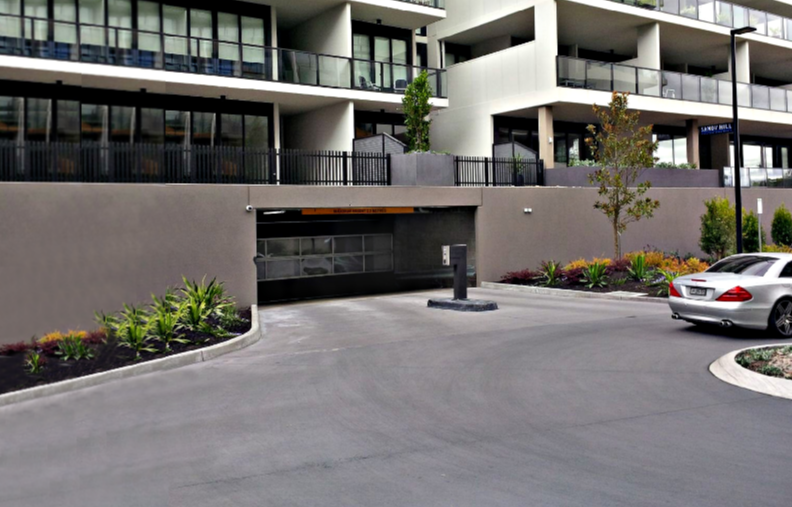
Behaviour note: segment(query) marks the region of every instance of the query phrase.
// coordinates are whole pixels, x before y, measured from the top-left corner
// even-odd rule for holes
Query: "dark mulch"
[[[649,287],[645,282],[639,282],[629,278],[626,272],[616,272],[609,276],[609,284],[604,287],[597,287],[589,288],[580,282],[578,278],[565,277],[561,283],[549,288],[600,293],[623,292],[630,292],[641,293],[656,297],[667,297],[661,293],[659,287]],[[539,281],[519,280],[509,280],[509,283],[530,286],[544,286]],[[613,282],[622,279],[627,280],[621,285],[615,285]]]
[[[219,339],[208,334],[188,332],[183,336],[191,342],[187,344],[173,343],[170,352],[164,352],[162,344],[155,342],[150,343],[160,350],[156,353],[142,352],[142,359],[136,360],[134,351],[117,345],[114,339],[110,339],[105,343],[92,345],[95,355],[94,359],[77,361],[63,361],[52,352],[52,346],[46,355],[47,365],[39,375],[30,375],[24,367],[25,353],[13,353],[9,355],[0,355],[0,394],[32,387],[80,377],[168,356],[217,344],[234,338],[249,331],[251,324],[251,310],[248,308],[238,313],[246,321],[235,329],[229,329],[233,336]]]

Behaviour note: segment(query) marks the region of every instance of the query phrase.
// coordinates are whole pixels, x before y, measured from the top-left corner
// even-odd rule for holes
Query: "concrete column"
[[[555,0],[545,0],[535,6],[534,10],[535,14],[536,58],[536,82],[537,90],[541,91],[555,88],[557,84],[556,79],[556,58],[558,54],[558,30],[557,7]],[[553,161],[545,159],[546,164]]]
[[[539,108],[538,112],[539,146],[539,156],[544,162],[546,168],[550,169],[554,168],[554,136],[553,113],[551,106],[544,106]]]
[[[281,119],[280,114],[279,103],[273,103],[273,119],[271,127],[272,128],[274,141],[273,148],[277,149],[281,149]]]
[[[711,163],[713,169],[721,170],[730,165],[730,149],[729,134],[721,134],[719,135],[708,136],[710,141]]]
[[[687,157],[689,164],[696,164],[696,167],[701,168],[700,160],[699,139],[699,121],[696,119],[688,119],[686,122]]]
[[[737,79],[738,82],[747,83],[751,83],[750,53],[749,48],[749,41],[742,41],[738,40],[736,46]],[[731,77],[731,58],[729,58],[728,66],[729,68],[729,77]]]
[[[322,13],[289,30],[289,39],[294,49],[337,56],[352,57],[352,27],[351,4],[346,3]]]
[[[638,27],[638,34],[637,57],[634,61],[637,66],[647,68],[661,70],[660,27],[659,23],[652,23]]]

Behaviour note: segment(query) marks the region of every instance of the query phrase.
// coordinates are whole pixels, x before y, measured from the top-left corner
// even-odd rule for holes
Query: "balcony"
[[[445,0],[398,0],[400,1],[413,4],[441,9],[445,9]]]
[[[560,56],[557,59],[558,86],[611,92],[617,91],[646,96],[732,106],[732,82],[695,75],[641,68],[613,63],[600,62]],[[782,112],[792,112],[792,90],[744,83],[737,83],[738,106]]]
[[[0,15],[0,55],[8,55],[171,71],[186,73],[232,77],[304,85],[399,94],[403,94],[409,84],[423,71],[427,71],[434,97],[447,98],[446,70],[424,68],[401,64],[372,61],[256,45],[130,29],[71,23],[11,15]]]
[[[611,1],[676,15],[719,25],[730,29],[751,26],[757,29],[757,34],[783,40],[792,41],[792,20],[781,16],[731,3],[714,0],[609,0]]]

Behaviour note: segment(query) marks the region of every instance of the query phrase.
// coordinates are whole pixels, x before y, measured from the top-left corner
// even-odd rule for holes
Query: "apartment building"
[[[13,144],[58,143],[66,145],[145,145],[156,153],[158,147],[227,147],[257,150],[272,148],[352,151],[353,139],[380,131],[399,134],[401,97],[407,85],[421,70],[415,31],[445,17],[442,0],[260,0],[256,1],[168,0],[0,0],[0,141]],[[446,107],[444,71],[429,70],[435,93],[434,106]],[[70,165],[61,163],[57,169],[68,172]]]
[[[561,168],[592,157],[585,146],[586,125],[596,122],[590,105],[607,103],[613,90],[631,92],[630,107],[641,111],[644,122],[653,124],[660,162],[716,169],[731,165],[730,134],[701,136],[699,127],[731,121],[730,29],[746,26],[756,27],[756,32],[739,36],[736,51],[739,108],[745,167],[789,169],[792,138],[792,5],[778,0],[740,0],[736,3],[711,0],[455,0],[448,8],[448,17],[428,27],[428,64],[448,68],[450,108],[437,113],[433,127],[435,147],[461,154],[482,156],[491,154],[493,144],[514,141],[535,150],[548,168]]]

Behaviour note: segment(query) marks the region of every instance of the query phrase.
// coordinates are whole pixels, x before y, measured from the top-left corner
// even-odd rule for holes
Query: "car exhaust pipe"
[[[673,320],[681,320],[681,318],[679,314],[677,313],[673,313],[671,317],[672,317]]]
[[[730,321],[728,320],[722,320],[720,323],[720,327],[723,328],[731,328],[733,325],[734,324]]]

